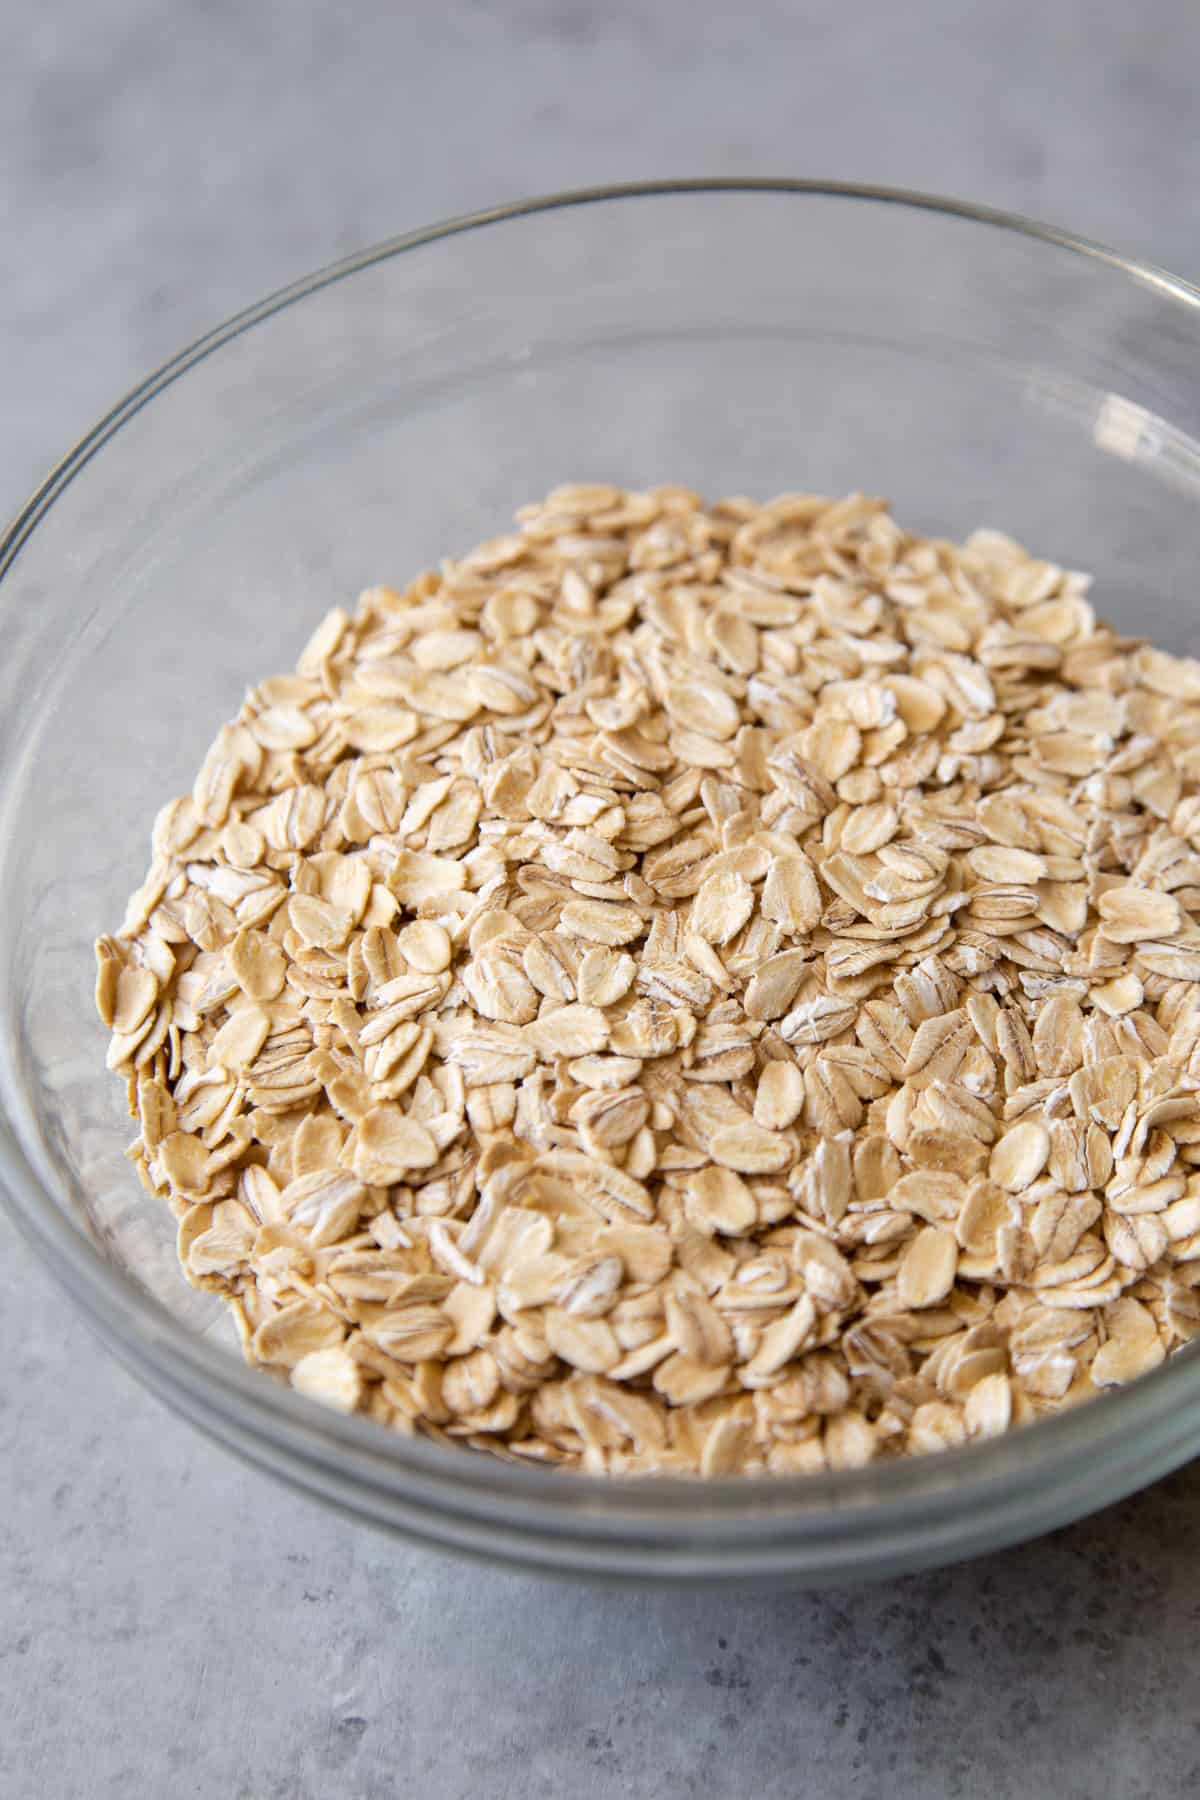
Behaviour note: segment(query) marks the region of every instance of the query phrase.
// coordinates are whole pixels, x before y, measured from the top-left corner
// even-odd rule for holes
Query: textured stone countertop
[[[1200,1464],[1082,1525],[971,1565],[855,1591],[744,1597],[585,1590],[484,1571],[414,1550],[335,1517],[246,1470],[174,1419],[104,1356],[4,1221],[0,1227],[0,1792],[14,1800],[328,1800],[734,1796],[880,1800],[1103,1800],[1200,1794]],[[1200,276],[1195,70],[1200,64],[1200,11],[1104,0],[1011,0],[849,7],[826,0],[727,5],[527,0],[337,6],[289,0],[55,0],[23,11],[0,71],[0,199],[2,203],[0,510],[10,511],[56,455],[137,377],[204,327],[289,278],[366,242],[442,215],[552,187],[667,174],[789,173],[886,180],[1031,212]]]

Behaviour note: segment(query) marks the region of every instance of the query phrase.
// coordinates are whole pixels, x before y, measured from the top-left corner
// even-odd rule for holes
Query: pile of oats
[[[248,1356],[330,1405],[509,1457],[599,1471],[809,1472],[986,1437],[1149,1371],[1200,1326],[1200,665],[1118,637],[1092,614],[1086,581],[985,530],[960,547],[907,534],[872,498],[702,502],[692,492],[576,486],[521,511],[516,530],[398,591],[377,587],[321,623],[294,673],[262,682],[212,746],[192,791],[158,816],[151,869],[118,934],[100,939],[97,999],[140,1131],[130,1151],[148,1187],[172,1204],[187,1277],[229,1300]]]

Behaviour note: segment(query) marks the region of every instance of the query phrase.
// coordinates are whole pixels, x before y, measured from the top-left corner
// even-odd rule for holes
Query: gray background
[[[252,1800],[715,1795],[1093,1800],[1200,1793],[1200,1470],[1194,1467],[1100,1517],[1031,1546],[930,1576],[821,1596],[675,1596],[571,1589],[457,1565],[368,1534],[250,1474],[172,1419],[105,1359],[4,1223],[0,1225],[0,1792],[17,1800],[186,1797]],[[0,511],[11,512],[54,458],[130,383],[196,333],[274,286],[367,242],[449,213],[554,187],[669,174],[783,173],[874,180],[944,191],[1046,217],[1200,278],[1199,8],[1091,0],[885,5],[509,0],[492,5],[237,3],[154,5],[142,0],[52,0],[40,9],[7,8],[0,74]]]

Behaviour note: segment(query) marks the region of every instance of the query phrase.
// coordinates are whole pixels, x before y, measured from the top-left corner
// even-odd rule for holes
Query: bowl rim
[[[753,1564],[844,1543],[858,1529],[864,1538],[904,1530],[920,1514],[926,1532],[974,1502],[981,1517],[1003,1506],[1023,1474],[1078,1485],[1083,1469],[1106,1457],[1127,1471],[1093,1505],[1141,1484],[1128,1476],[1135,1431],[1156,1474],[1180,1462],[1179,1408],[1200,1398],[1200,1344],[1125,1388],[997,1439],[851,1471],[705,1481],[683,1476],[592,1476],[506,1462],[394,1432],[360,1416],[343,1416],[275,1382],[183,1326],[131,1276],[107,1260],[65,1214],[24,1149],[17,1120],[26,1108],[6,1092],[0,1124],[0,1201],[43,1264],[69,1291],[112,1350],[151,1386],[175,1397],[191,1418],[226,1419],[232,1444],[241,1431],[290,1458],[294,1468],[328,1468],[332,1451],[346,1483],[432,1507],[457,1506],[463,1518],[486,1521],[499,1499],[510,1501],[512,1532],[665,1543],[684,1519],[691,1548],[737,1547]],[[598,186],[540,196],[471,212],[383,240],[287,284],[200,336],[133,387],[54,466],[0,537],[0,584],[58,499],[108,441],[160,393],[230,342],[300,301],[365,270],[441,240],[537,215],[604,203],[680,197],[774,195],[884,204],[1012,233],[1105,265],[1200,316],[1200,288],[1147,261],[1124,256],[1101,243],[1011,212],[908,189],[819,179],[701,177]]]

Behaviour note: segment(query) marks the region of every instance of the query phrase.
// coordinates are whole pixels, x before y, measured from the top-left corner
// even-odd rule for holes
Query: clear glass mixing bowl
[[[383,245],[273,296],[187,350],[114,409],[51,475],[0,545],[4,655],[0,671],[0,1160],[15,1221],[121,1359],[168,1403],[249,1460],[360,1516],[434,1544],[547,1570],[664,1580],[845,1580],[945,1561],[1045,1530],[1129,1492],[1200,1451],[1200,1359],[1187,1353],[1127,1390],[1001,1440],[936,1457],[818,1478],[715,1482],[586,1479],[447,1450],[326,1411],[243,1366],[211,1297],[191,1291],[177,1272],[168,1210],[144,1195],[122,1153],[131,1131],[92,1008],[92,936],[118,919],[146,864],[149,825],[161,801],[186,787],[218,723],[237,709],[246,681],[288,667],[323,609],[504,528],[513,506],[566,479],[687,483],[709,494],[862,488],[890,496],[902,521],[949,536],[992,522],[1062,563],[1095,570],[1100,610],[1180,652],[1200,648],[1200,294],[1181,281],[1060,233],[980,209],[893,192],[792,182],[674,184],[564,196],[465,219]]]

